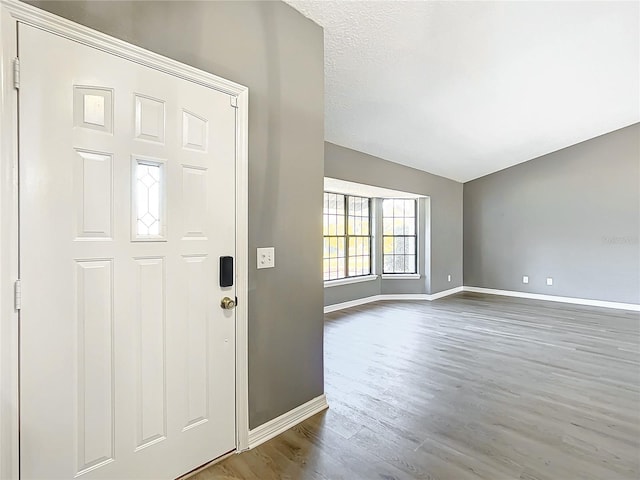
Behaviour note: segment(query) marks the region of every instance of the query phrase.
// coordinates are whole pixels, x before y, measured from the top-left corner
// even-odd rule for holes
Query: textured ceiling
[[[529,2],[501,2],[309,1],[285,0],[296,9],[325,28],[325,140],[462,182],[467,181],[640,121],[640,2],[539,1]]]

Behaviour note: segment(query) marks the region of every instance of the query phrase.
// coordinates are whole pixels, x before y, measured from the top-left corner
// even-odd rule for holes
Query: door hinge
[[[230,98],[230,103],[233,108],[238,108],[238,100],[237,96],[231,95]]]
[[[21,310],[21,279],[20,281],[19,279],[15,281],[14,286],[14,307],[17,311]]]
[[[20,86],[20,63],[19,58],[15,58],[14,60],[13,67],[13,74],[14,88],[19,90]]]

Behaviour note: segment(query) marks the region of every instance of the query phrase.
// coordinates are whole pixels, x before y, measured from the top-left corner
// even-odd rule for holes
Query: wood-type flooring
[[[435,301],[378,302],[325,315],[325,383],[330,408],[251,451],[230,457],[190,478],[197,480],[229,479],[256,480],[284,479],[347,480],[431,479],[435,480],[506,479],[533,480],[628,480],[640,478],[640,313],[465,292]]]

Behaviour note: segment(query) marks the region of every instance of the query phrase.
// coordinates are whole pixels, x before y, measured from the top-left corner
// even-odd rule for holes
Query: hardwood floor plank
[[[377,302],[325,315],[325,386],[330,408],[253,450],[231,457],[193,477],[197,480],[274,479],[316,480],[391,479],[465,480],[472,479],[568,480],[572,479],[623,480],[640,479],[640,313],[464,292],[432,302]]]

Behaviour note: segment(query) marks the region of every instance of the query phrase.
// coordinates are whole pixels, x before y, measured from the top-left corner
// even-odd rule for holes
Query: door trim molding
[[[11,16],[17,21],[34,26],[41,29],[137,63],[231,95],[238,96],[249,89],[244,86],[137,46],[61,17],[17,0],[0,0],[0,4],[7,9]]]
[[[236,293],[238,297],[238,304],[236,308],[236,447],[238,452],[248,449],[249,422],[248,371],[248,279],[249,264],[248,233],[249,212],[248,183],[249,179],[248,170],[248,109],[249,93],[245,87],[237,96],[236,125]]]
[[[247,450],[249,442],[248,401],[248,109],[249,92],[247,87],[152,52],[16,0],[0,0],[0,68],[2,90],[0,94],[0,211],[3,220],[0,225],[0,384],[2,409],[0,409],[0,478],[19,478],[18,353],[18,315],[13,306],[13,283],[18,277],[18,211],[17,92],[13,87],[13,72],[12,63],[17,54],[17,23],[21,22],[133,62],[230,95],[236,98],[236,271],[236,293],[238,300],[236,311],[236,354],[235,365],[236,451]]]
[[[18,355],[18,312],[14,309],[13,284],[18,278],[18,211],[17,92],[13,85],[13,62],[17,55],[17,24],[5,8],[0,8],[0,100],[0,215],[2,219],[0,223],[0,478],[19,478]]]

